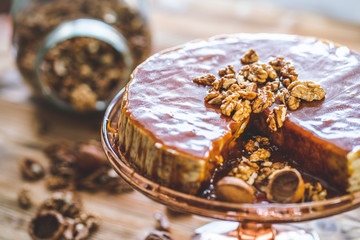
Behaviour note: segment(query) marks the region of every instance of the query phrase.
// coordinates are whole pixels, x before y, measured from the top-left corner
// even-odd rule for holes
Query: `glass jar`
[[[35,96],[48,100],[60,108],[78,112],[103,111],[116,92],[123,88],[128,81],[131,70],[150,55],[151,42],[146,13],[145,1],[102,0],[13,0],[12,13],[14,24],[14,31],[13,40],[16,52],[16,63],[24,79],[32,88]]]

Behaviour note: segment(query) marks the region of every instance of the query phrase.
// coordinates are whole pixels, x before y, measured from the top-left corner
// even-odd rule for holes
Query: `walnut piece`
[[[261,148],[257,150],[250,155],[249,160],[252,161],[265,161],[270,158],[271,154],[270,151],[267,150],[263,148]]]
[[[206,85],[211,86],[212,84],[216,79],[215,75],[207,73],[193,79],[193,82],[203,85]]]
[[[43,165],[39,162],[33,159],[27,158],[26,158],[22,160],[19,165],[21,174],[22,174],[22,177],[27,180],[33,181],[41,179],[44,175],[45,171]]]
[[[310,183],[305,183],[305,191],[304,196],[302,200],[304,202],[313,201],[317,201],[325,199],[327,195],[327,193],[326,189],[323,189],[322,185],[318,182],[314,185],[313,185]]]
[[[266,146],[270,145],[270,141],[269,138],[260,136],[256,136],[254,137],[256,141],[257,142],[258,142],[260,146]]]
[[[235,112],[232,117],[233,120],[237,122],[241,121],[249,117],[252,110],[250,104],[251,104],[249,100],[239,100],[236,104],[235,108]]]
[[[285,121],[287,109],[285,105],[281,105],[277,108],[274,108],[273,111],[275,115],[276,125],[277,123],[277,128],[281,128],[283,126],[283,122]]]
[[[287,89],[283,88],[284,89],[281,89],[279,94],[277,96],[280,101],[284,104],[291,110],[295,110],[299,108],[300,106],[301,99],[298,98],[290,95],[289,91]]]
[[[284,64],[284,57],[277,57],[273,59],[268,63],[270,64],[277,73],[279,75],[282,68],[283,68]]]
[[[229,77],[235,77],[236,72],[234,68],[234,66],[230,65],[227,66],[227,67],[220,69],[218,73],[219,75],[219,77],[225,77],[226,75],[227,79]]]
[[[270,130],[275,132],[276,130],[277,132],[277,129],[275,117],[274,112],[271,112],[268,116],[266,120],[266,124],[267,123]]]
[[[256,52],[252,49],[251,49],[243,56],[244,57],[240,59],[242,64],[250,64],[258,61],[259,59],[259,57]]]
[[[280,84],[280,82],[278,81],[274,81],[272,82],[267,82],[264,88],[270,91],[274,92],[278,91]]]
[[[281,105],[277,108],[274,108],[272,112],[269,115],[266,121],[268,123],[269,127],[270,130],[275,131],[276,131],[283,126],[283,122],[284,122],[286,117],[286,113],[287,107],[286,109],[285,105]]]
[[[264,90],[266,91],[261,91],[257,98],[254,101],[252,107],[253,112],[255,113],[259,113],[263,111],[269,107],[275,102],[275,98],[274,94],[270,91],[268,91]]]
[[[228,175],[231,176],[235,176],[233,177],[239,178],[251,185],[253,184],[255,179],[253,179],[257,177],[257,171],[259,170],[259,166],[254,162],[250,162],[248,159],[244,158],[243,158],[238,165],[231,170]]]
[[[287,62],[283,67],[280,72],[280,81],[282,82],[283,86],[288,87],[292,82],[297,81],[298,74],[295,71],[295,67],[289,62]]]
[[[315,100],[320,100],[324,98],[325,97],[325,93],[323,89],[319,84],[315,84],[314,82],[310,81],[301,82],[299,81],[295,81],[297,82],[293,82],[288,86],[288,90],[292,92],[290,92],[291,96],[293,96],[309,102]]]
[[[17,198],[19,206],[23,209],[28,209],[32,206],[32,202],[29,195],[29,190],[24,188],[25,189],[21,189],[18,194],[18,200]]]
[[[254,63],[254,64],[243,66],[245,67],[242,67],[239,73],[240,74],[244,76],[245,78],[246,79],[252,82],[265,83],[268,77],[268,74],[265,69],[263,69],[262,65],[258,64],[259,63]]]
[[[252,152],[257,150],[259,146],[259,143],[252,139],[251,139],[244,145],[244,149],[248,152]]]

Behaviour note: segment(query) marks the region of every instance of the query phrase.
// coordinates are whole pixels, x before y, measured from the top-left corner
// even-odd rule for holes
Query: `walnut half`
[[[291,91],[291,95],[306,101],[320,100],[324,98],[325,94],[324,89],[318,84],[313,83],[315,82],[309,81],[302,82],[298,81],[295,81],[297,82],[293,82],[288,86],[288,90]]]
[[[240,59],[242,64],[250,64],[258,61],[259,57],[256,52],[252,49],[251,49],[243,56],[244,57]]]

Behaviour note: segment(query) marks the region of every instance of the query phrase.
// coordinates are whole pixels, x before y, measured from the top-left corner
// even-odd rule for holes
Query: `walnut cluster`
[[[205,101],[209,104],[219,106],[222,114],[229,117],[238,122],[244,122],[250,117],[251,113],[260,113],[272,106],[277,99],[282,104],[270,111],[267,121],[268,126],[271,131],[276,131],[283,126],[286,117],[287,109],[294,110],[299,109],[301,101],[308,101],[320,100],[325,97],[325,93],[319,84],[309,81],[300,81],[295,70],[295,66],[290,62],[286,62],[283,57],[278,57],[274,58],[266,64],[258,62],[260,56],[251,48],[240,60],[244,66],[236,73],[234,66],[230,65],[219,70],[218,77],[208,73],[200,76],[193,79],[193,82],[203,85],[211,87],[208,93],[205,97]]]
[[[244,150],[250,155],[247,159],[244,155],[241,159],[237,159],[237,165],[231,169],[227,176],[232,176],[241,179],[250,185],[262,192],[266,192],[270,181],[276,173],[282,170],[289,169],[294,169],[286,162],[273,162],[271,159],[271,153],[270,142],[268,138],[259,136],[254,136],[248,140],[244,146]],[[327,194],[326,190],[324,190],[319,182],[313,184],[308,182],[305,185],[305,191],[304,195],[301,200],[302,202],[320,200],[325,199]]]
[[[79,240],[88,239],[91,234],[97,230],[99,225],[98,220],[96,217],[90,214],[83,212],[81,201],[77,195],[70,191],[64,192],[56,192],[42,203],[29,225],[29,233],[33,239],[77,239]],[[48,227],[50,223],[52,226]]]

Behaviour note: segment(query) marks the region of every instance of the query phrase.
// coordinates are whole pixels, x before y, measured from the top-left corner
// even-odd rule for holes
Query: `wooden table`
[[[28,239],[27,228],[28,223],[36,208],[49,194],[44,185],[44,181],[33,183],[28,183],[22,180],[19,173],[18,162],[25,157],[31,157],[47,164],[42,149],[50,143],[62,141],[78,141],[90,139],[99,139],[101,115],[90,118],[78,117],[70,115],[34,101],[28,88],[22,82],[11,55],[10,40],[11,30],[9,18],[4,15],[0,15],[0,172],[0,239],[15,239],[19,240]],[[360,26],[345,23],[312,13],[308,13],[278,8],[270,5],[261,5],[257,2],[229,0],[219,1],[214,0],[182,1],[151,1],[150,12],[150,21],[153,33],[153,52],[197,38],[204,38],[217,34],[243,32],[275,32],[315,36],[321,38],[329,39],[335,42],[346,45],[353,49],[360,51]],[[86,211],[93,213],[101,218],[101,228],[91,239],[144,239],[147,233],[154,225],[153,214],[158,211],[165,212],[165,207],[150,200],[138,192],[134,192],[118,195],[99,193],[95,194],[81,193]],[[170,217],[173,239],[190,239],[193,230],[210,221],[209,219],[188,215],[178,217]],[[31,210],[21,210],[16,203],[17,192],[25,185],[30,189],[35,205]],[[324,239],[340,239],[341,232],[332,228],[330,232],[323,232]],[[322,221],[313,221],[304,225],[318,228],[321,232],[328,225],[324,225]],[[345,219],[347,214],[328,219],[327,224]],[[356,237],[356,229],[360,229],[360,223],[352,223],[355,230],[349,233]],[[358,211],[350,214],[360,215]]]

